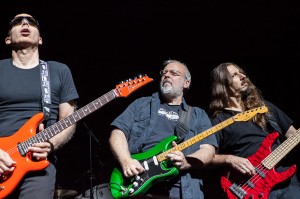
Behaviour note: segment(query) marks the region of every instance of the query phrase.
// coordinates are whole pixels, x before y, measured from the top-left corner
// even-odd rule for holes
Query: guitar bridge
[[[230,189],[239,199],[243,199],[245,197],[246,193],[243,189],[234,183],[230,186]]]

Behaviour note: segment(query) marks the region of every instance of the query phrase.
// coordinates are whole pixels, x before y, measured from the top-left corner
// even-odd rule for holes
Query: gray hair
[[[171,59],[169,59],[165,61],[164,60],[163,65],[164,67],[171,63],[178,63],[184,66],[185,73],[185,77],[190,83],[189,88],[191,84],[191,74],[186,64],[180,61]]]

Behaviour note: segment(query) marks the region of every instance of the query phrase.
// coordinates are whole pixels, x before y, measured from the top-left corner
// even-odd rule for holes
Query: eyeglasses
[[[166,75],[169,71],[172,76],[185,76],[183,74],[176,70],[170,69],[172,70],[161,70],[160,73],[161,76]]]
[[[39,29],[39,25],[38,21],[31,17],[27,16],[20,16],[16,18],[15,18],[10,21],[10,29],[11,29],[15,26],[21,25],[24,19],[26,19],[29,25],[32,26],[37,27],[35,28]]]

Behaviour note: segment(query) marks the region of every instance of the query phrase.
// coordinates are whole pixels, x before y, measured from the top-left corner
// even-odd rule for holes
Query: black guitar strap
[[[175,132],[177,137],[178,137],[179,142],[183,141],[185,138],[188,132],[189,128],[189,122],[192,110],[192,107],[188,105],[188,111],[186,111],[182,109],[180,109],[179,115],[179,119],[175,128]]]
[[[47,62],[40,60],[40,67],[41,81],[42,99],[42,105],[44,117],[45,120],[47,120],[50,118],[51,108],[51,99],[50,80],[50,74],[48,68]]]

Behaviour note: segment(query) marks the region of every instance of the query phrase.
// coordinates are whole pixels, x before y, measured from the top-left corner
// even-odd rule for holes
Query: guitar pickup
[[[145,170],[147,170],[148,172],[149,168],[148,163],[149,162],[145,161],[143,163]]]
[[[159,164],[156,156],[154,156],[153,159],[154,164],[157,166]]]
[[[257,172],[259,176],[263,178],[267,177],[266,176],[265,173],[264,173],[260,170],[257,168],[255,168],[256,174]]]

